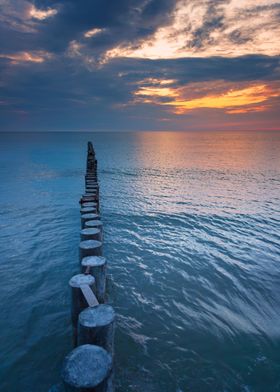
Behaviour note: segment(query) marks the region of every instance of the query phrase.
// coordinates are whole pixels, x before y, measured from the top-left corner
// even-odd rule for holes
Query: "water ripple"
[[[116,379],[118,392],[236,392],[276,392],[280,390],[279,322],[280,306],[280,256],[279,163],[280,137],[276,134],[217,134],[185,135],[175,134],[94,135],[100,170],[102,213],[104,224],[104,251],[109,263],[109,299],[118,312],[118,327],[116,333]],[[19,136],[16,142],[4,138],[0,155],[1,195],[0,226],[1,231],[0,294],[2,299],[0,312],[1,346],[0,365],[1,392],[44,392],[58,380],[63,356],[71,349],[70,299],[67,281],[78,270],[79,216],[78,200],[83,186],[86,134]],[[17,152],[17,163],[14,159],[14,147]]]

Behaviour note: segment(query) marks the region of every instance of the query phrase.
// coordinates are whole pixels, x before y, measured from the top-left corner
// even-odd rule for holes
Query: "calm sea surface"
[[[280,391],[280,133],[260,132],[207,132],[201,133],[98,133],[0,134],[0,149],[0,250],[0,392],[47,392],[49,387],[58,381],[63,357],[71,350],[70,299],[68,281],[78,270],[78,253],[80,216],[78,200],[83,188],[87,141],[92,139],[97,153],[101,191],[102,217],[105,227],[104,253],[110,265],[109,299],[118,313],[118,324],[116,336],[116,379],[118,392],[265,392]]]

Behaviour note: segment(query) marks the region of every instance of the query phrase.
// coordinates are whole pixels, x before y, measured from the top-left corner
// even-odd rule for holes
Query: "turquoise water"
[[[92,139],[97,153],[101,191],[102,216],[105,227],[104,251],[110,266],[109,297],[118,313],[116,341],[116,379],[118,392],[227,392],[231,391],[258,392],[280,391],[280,247],[279,243],[280,211],[280,133],[260,132],[206,132],[202,133],[40,134],[1,134],[0,167],[1,188],[0,233],[1,258],[0,263],[0,392],[44,392],[58,380],[63,357],[71,348],[71,336],[68,279],[78,271],[79,217],[78,200],[83,188],[87,141]]]

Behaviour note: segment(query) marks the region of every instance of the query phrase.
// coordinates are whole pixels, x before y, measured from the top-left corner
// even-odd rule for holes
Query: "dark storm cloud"
[[[179,86],[192,82],[208,81],[221,79],[235,82],[261,80],[279,80],[280,74],[280,57],[256,56],[244,56],[237,58],[222,58],[218,57],[206,58],[192,58],[186,59],[164,60],[128,59],[114,60],[105,67],[104,71],[110,73],[114,72],[115,75],[121,74],[121,79],[126,81],[128,85],[132,85],[146,78],[174,79],[173,85]]]
[[[37,0],[33,2],[26,0],[2,0],[1,4],[0,29],[0,51],[7,52],[44,50],[57,54],[61,54],[65,52],[71,41],[78,41],[96,58],[100,58],[104,52],[119,45],[124,46],[128,45],[136,48],[140,45],[142,40],[152,35],[158,28],[171,23],[177,6],[181,3],[177,0],[59,0]],[[186,47],[195,50],[217,44],[213,38],[212,32],[224,33],[229,26],[225,16],[229,0],[208,0],[207,2],[199,0],[191,0],[184,4],[190,4],[194,8],[203,10],[203,16],[201,22],[194,21],[194,28],[191,32],[193,23],[192,19],[186,21],[186,32],[190,35],[186,40]],[[241,45],[250,40],[257,29],[250,26],[250,17],[261,17],[264,12],[270,11],[274,13],[274,22],[279,22],[279,3],[246,7],[245,3],[235,16],[237,24],[240,19],[248,18],[248,23],[245,31],[234,29],[227,33],[229,39],[236,45]],[[38,10],[56,9],[57,13],[51,17],[38,21],[28,15],[28,9],[33,3]],[[84,32],[94,28],[104,29],[93,39],[84,39]]]
[[[86,31],[95,28],[107,29],[99,38],[98,42],[92,42],[89,38],[86,43],[89,47],[96,46],[101,52],[116,45],[121,42],[131,42],[143,38],[152,33],[161,25],[168,22],[176,0],[117,0],[45,1],[36,1],[35,6],[39,9],[48,9],[49,7],[58,11],[56,15],[36,23],[25,19],[22,10],[17,15],[16,10],[20,0],[10,0],[11,6],[6,8],[6,19],[9,19],[9,23],[2,23],[0,44],[2,49],[11,51],[26,50],[45,50],[57,53],[65,51],[70,41],[81,39]]]

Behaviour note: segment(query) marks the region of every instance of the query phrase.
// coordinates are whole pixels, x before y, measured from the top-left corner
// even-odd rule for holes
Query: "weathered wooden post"
[[[100,229],[96,228],[85,228],[80,231],[81,242],[82,241],[91,240],[102,241],[102,234]]]
[[[113,356],[114,347],[114,327],[116,315],[114,310],[111,305],[105,304],[100,304],[94,307],[89,307],[84,310],[79,314],[78,327],[78,345],[89,344],[94,344],[103,348]]]
[[[69,284],[71,288],[71,315],[72,323],[74,330],[77,326],[78,316],[80,312],[84,309],[88,307],[88,304],[86,300],[82,290],[84,286],[88,286],[95,293],[95,279],[92,275],[78,274],[70,278]]]
[[[103,241],[103,224],[101,220],[90,220],[85,222],[85,228],[98,228],[101,232],[101,241]]]
[[[95,214],[97,213],[97,209],[96,206],[90,206],[88,207],[82,206],[80,210],[80,213],[83,214],[93,213]]]
[[[82,206],[87,203],[94,203],[96,206],[98,212],[99,210],[99,199],[94,196],[82,196],[82,199],[81,197],[80,202]]]
[[[87,201],[93,201],[97,203],[99,206],[99,198],[96,192],[94,193],[84,193],[82,196],[82,198],[86,200],[87,198]]]
[[[84,194],[81,198],[81,204],[88,203],[88,202],[92,202],[96,204],[98,206],[99,203],[95,196],[88,195],[84,196]]]
[[[95,202],[85,202],[83,203],[81,208],[90,207],[98,208],[97,207],[97,203]]]
[[[97,175],[94,173],[90,174],[86,174],[85,177],[85,181],[93,181],[97,182]]]
[[[108,352],[101,347],[95,345],[88,344],[82,345],[76,348],[68,354],[63,363],[62,376],[66,392],[106,392],[108,391],[113,362],[112,357]]]
[[[85,222],[92,220],[99,220],[100,218],[100,216],[98,214],[94,213],[86,213],[81,215],[81,227],[84,228],[85,228]]]
[[[92,197],[97,198],[98,194],[97,195],[97,191],[89,191],[87,189],[83,195],[83,197]]]
[[[107,262],[105,258],[100,256],[87,256],[89,257],[84,257],[81,261],[81,272],[86,273],[90,273],[94,276],[95,280],[96,294],[97,298],[100,303],[104,303],[105,301],[106,289],[106,278],[107,266]]]
[[[91,240],[87,240],[85,241],[81,241],[79,246],[80,254],[80,262],[84,257],[91,256],[102,256],[102,243],[101,241]]]
[[[89,198],[95,199],[96,197],[96,195],[92,194],[88,194],[84,193],[82,196],[82,198],[86,199],[86,198],[90,199]]]
[[[97,181],[94,179],[86,179],[85,181],[85,185],[88,186],[88,185],[90,186],[94,186],[99,187],[98,181]]]

